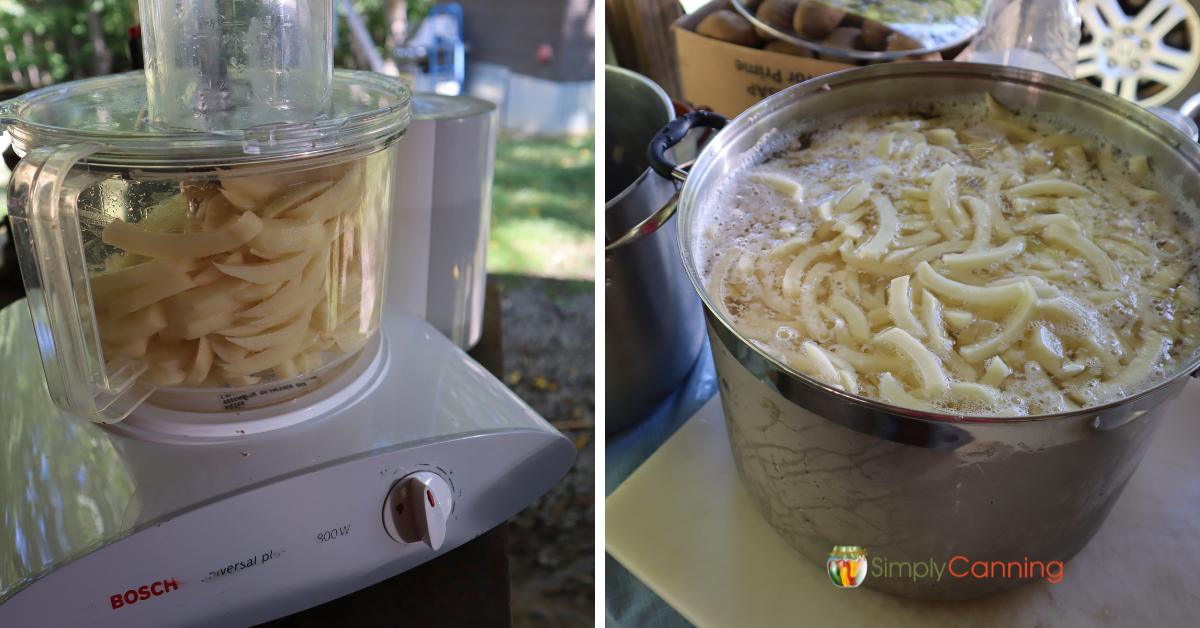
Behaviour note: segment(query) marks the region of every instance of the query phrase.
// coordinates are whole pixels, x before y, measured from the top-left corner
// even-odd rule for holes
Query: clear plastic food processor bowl
[[[409,124],[410,93],[402,83],[376,74],[336,71],[326,115],[300,122],[276,122],[232,130],[163,129],[148,118],[146,77],[138,73],[91,79],[39,90],[0,105],[0,119],[24,157],[10,182],[9,203],[17,250],[51,396],[64,411],[100,422],[119,421],[145,401],[177,410],[219,412],[265,406],[300,395],[336,375],[377,331],[381,307],[396,142]]]

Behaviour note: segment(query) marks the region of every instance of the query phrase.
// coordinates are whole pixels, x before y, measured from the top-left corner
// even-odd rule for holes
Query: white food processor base
[[[213,417],[142,408],[125,423],[106,428],[60,414],[48,397],[27,306],[17,301],[0,312],[0,525],[0,626],[163,626],[248,625],[291,614],[379,582],[457,547],[508,519],[551,488],[574,462],[575,448],[501,383],[425,322],[407,316],[384,316],[378,341],[365,348],[351,382],[332,382],[303,397],[266,409]]]

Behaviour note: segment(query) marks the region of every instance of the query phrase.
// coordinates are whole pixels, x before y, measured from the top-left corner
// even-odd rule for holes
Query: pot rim
[[[1017,67],[954,61],[931,61],[885,64],[852,68],[813,78],[785,89],[757,103],[737,116],[702,150],[680,192],[677,247],[685,271],[706,310],[739,342],[779,372],[815,391],[829,394],[853,405],[906,418],[941,423],[1018,424],[1097,417],[1152,395],[1182,378],[1200,375],[1200,351],[1172,375],[1131,395],[1099,405],[1057,413],[1011,417],[960,415],[924,411],[895,405],[835,388],[797,370],[763,351],[740,332],[723,310],[714,305],[693,261],[691,221],[695,207],[696,188],[724,148],[742,134],[753,132],[757,120],[810,95],[860,83],[900,78],[912,80],[930,76],[960,75],[971,78],[1021,83],[1033,91],[1053,91],[1112,110],[1165,143],[1190,162],[1195,172],[1200,172],[1200,146],[1176,128],[1149,111],[1102,90],[1061,77]]]
[[[664,125],[672,120],[675,114],[674,107],[670,98],[662,87],[649,78],[639,73],[617,66],[606,64],[605,68],[606,78],[609,73],[629,79],[646,87],[664,103],[666,114],[666,121]],[[633,194],[635,190],[647,176],[655,176],[651,168],[646,167],[637,178],[612,198],[605,202],[605,212],[617,205],[627,197]]]

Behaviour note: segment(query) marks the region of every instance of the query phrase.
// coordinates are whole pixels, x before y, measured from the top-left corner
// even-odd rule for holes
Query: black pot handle
[[[648,161],[655,173],[669,180],[681,182],[686,181],[688,175],[686,170],[670,161],[665,152],[680,142],[690,130],[696,127],[715,129],[719,130],[725,126],[728,120],[723,116],[712,112],[696,110],[688,113],[674,119],[661,129],[652,139],[647,150]],[[675,193],[669,201],[651,215],[619,236],[606,241],[605,252],[611,252],[634,243],[656,232],[673,217],[678,205],[679,191],[677,184]]]
[[[693,127],[709,128],[719,130],[727,124],[727,118],[713,112],[696,110],[676,118],[670,122],[654,136],[648,147],[647,156],[651,168],[659,175],[667,179],[680,180],[686,179],[686,173],[682,170],[666,156],[666,151],[678,144]]]

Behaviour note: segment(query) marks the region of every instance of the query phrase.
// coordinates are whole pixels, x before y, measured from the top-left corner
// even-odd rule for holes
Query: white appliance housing
[[[469,97],[416,93],[412,101],[413,115],[405,137],[397,148],[389,265],[388,308],[424,318],[461,348],[469,348],[481,338],[486,276],[486,258],[490,216],[497,119],[496,106],[486,101]]]
[[[410,316],[385,313],[378,336],[343,375],[352,383],[332,382],[296,400],[244,413],[175,415],[147,407],[120,424],[104,427],[60,414],[48,397],[27,306],[19,301],[0,311],[0,493],[0,626],[163,626],[248,625],[300,611],[388,578],[457,547],[506,520],[554,485],[574,462],[575,447],[504,386],[426,322]],[[429,507],[420,510],[426,520],[402,522],[384,504],[415,503],[403,492],[429,488]]]

